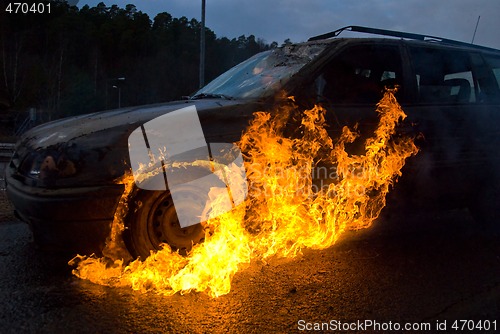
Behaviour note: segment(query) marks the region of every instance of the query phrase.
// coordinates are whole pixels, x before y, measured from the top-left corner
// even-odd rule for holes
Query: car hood
[[[46,123],[36,127],[25,133],[21,139],[22,144],[33,149],[47,147],[81,137],[92,135],[94,133],[105,131],[107,135],[112,136],[115,131],[119,129],[118,133],[123,133],[124,129],[128,129],[132,131],[150,120],[162,115],[194,104],[199,113],[203,113],[209,110],[241,104],[242,101],[217,99],[209,99],[205,100],[195,100],[177,101],[168,103],[151,105],[113,110],[66,118]]]

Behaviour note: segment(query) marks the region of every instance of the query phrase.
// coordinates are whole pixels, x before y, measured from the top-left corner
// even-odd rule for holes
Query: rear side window
[[[323,69],[320,76],[316,80],[316,84],[319,88],[318,95],[323,97],[334,103],[353,103],[372,104],[378,102],[382,96],[384,87],[393,87],[402,83],[401,70],[401,58],[398,46],[382,45],[360,45],[349,47],[340,54],[334,57]]]
[[[500,85],[500,67],[495,67],[497,68],[493,68],[493,73],[497,82],[497,86]],[[498,60],[497,60],[499,63],[500,64],[500,59]]]
[[[418,101],[421,103],[438,103],[449,104],[472,103],[477,102],[477,85],[474,79],[469,54],[466,52],[443,50],[431,48],[419,47],[411,47],[410,52],[412,59],[415,73],[418,92]]]

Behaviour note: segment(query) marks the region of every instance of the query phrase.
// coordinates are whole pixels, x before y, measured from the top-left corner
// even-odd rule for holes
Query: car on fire
[[[270,110],[286,96],[294,96],[299,105],[306,107],[319,103],[327,109],[328,130],[334,139],[344,125],[356,126],[361,133],[372,130],[378,119],[374,109],[384,89],[398,87],[396,97],[408,116],[398,128],[398,134],[414,137],[419,148],[418,156],[410,158],[397,185],[398,205],[405,203],[417,207],[440,204],[468,207],[481,224],[494,224],[498,216],[496,206],[499,200],[500,70],[500,50],[435,37],[355,26],[349,26],[302,43],[287,45],[258,54],[227,71],[185,100],[167,103],[121,109],[62,119],[41,125],[24,134],[17,144],[13,157],[6,171],[7,193],[19,217],[30,225],[36,242],[45,248],[66,249],[82,253],[101,252],[125,189],[117,180],[131,171],[128,139],[131,134],[156,118],[186,107],[195,107],[207,143],[236,143],[255,111]],[[163,242],[180,251],[189,249],[192,244],[203,240],[204,232],[200,224],[184,227],[179,224],[176,210],[183,206],[187,209],[201,205],[205,199],[196,189],[186,187],[181,192],[186,199],[174,208],[169,190],[134,190],[125,224],[124,241],[133,257],[146,257],[151,250],[159,250]],[[368,38],[336,37],[344,30],[380,35]]]

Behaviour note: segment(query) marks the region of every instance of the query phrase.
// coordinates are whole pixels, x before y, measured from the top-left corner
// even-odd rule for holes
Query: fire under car
[[[153,121],[170,113],[180,116],[178,125],[173,117],[168,129],[183,131],[182,115],[198,116],[200,128],[195,126],[210,151],[223,144],[232,145],[240,140],[241,135],[256,111],[279,112],[278,104],[292,96],[303,109],[319,104],[326,108],[327,129],[333,139],[338,137],[343,126],[355,127],[361,136],[372,131],[378,120],[374,110],[385,89],[396,89],[396,97],[407,117],[397,128],[398,135],[413,137],[420,152],[409,159],[391,196],[398,200],[388,201],[387,211],[403,206],[415,209],[431,206],[467,207],[482,228],[497,227],[499,194],[500,80],[500,50],[429,36],[355,26],[350,26],[310,39],[306,42],[288,45],[260,53],[227,71],[185,100],[160,104],[124,108],[58,120],[37,127],[24,134],[17,144],[13,157],[6,171],[7,193],[18,216],[30,226],[36,243],[44,248],[66,250],[87,254],[101,252],[110,233],[111,224],[120,207],[125,186],[116,181],[133,170],[132,156],[147,157],[148,140],[147,134]],[[184,186],[182,178],[174,175],[161,188],[144,186],[133,191],[128,203],[129,210],[125,220],[124,242],[133,257],[144,257],[168,243],[173,250],[186,251],[195,243],[202,242],[204,234],[202,224],[180,224],[180,211],[198,210],[205,200],[203,193],[192,187]],[[130,141],[131,135],[145,141],[145,152],[132,153]],[[339,34],[344,30],[379,35],[367,38],[339,38]],[[179,186],[174,206],[170,187]],[[356,155],[358,148],[352,144],[351,153]]]

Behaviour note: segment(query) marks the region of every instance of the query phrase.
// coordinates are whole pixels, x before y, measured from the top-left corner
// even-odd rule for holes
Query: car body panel
[[[192,105],[196,108],[207,143],[236,143],[256,111],[278,112],[276,106],[284,101],[288,95],[294,95],[300,108],[319,104],[327,109],[328,130],[333,139],[338,137],[343,126],[357,127],[362,139],[368,137],[378,122],[376,104],[387,82],[400,87],[396,95],[408,117],[397,127],[398,135],[414,137],[420,150],[417,156],[409,158],[398,187],[405,187],[410,196],[424,198],[433,203],[445,198],[464,202],[471,197],[470,189],[487,183],[490,176],[493,183],[498,182],[498,152],[500,119],[499,88],[491,84],[494,80],[483,59],[483,54],[499,57],[500,52],[477,50],[473,47],[449,46],[420,41],[411,41],[381,38],[345,38],[332,41],[308,42],[306,50],[316,43],[321,43],[325,49],[302,67],[290,78],[283,80],[282,87],[274,95],[248,99],[231,99],[221,93],[227,92],[216,85],[205,92],[203,88],[197,93],[200,98],[146,106],[127,108],[64,119],[42,125],[26,133],[18,143],[15,154],[7,170],[7,192],[20,216],[31,224],[35,233],[44,236],[47,244],[54,244],[60,237],[65,241],[59,244],[63,249],[67,244],[64,234],[72,227],[85,234],[87,222],[98,230],[95,240],[105,238],[123,189],[116,181],[130,170],[127,139],[132,132],[147,122],[166,113]],[[414,52],[419,48],[459,54],[470,58],[472,88],[477,101],[428,103],[420,100],[423,84],[422,64],[415,66]],[[322,76],[328,69],[339,70],[341,60],[349,66],[356,66],[356,61],[369,63],[375,59],[386,64],[387,68],[368,68],[365,76],[363,68],[356,69],[366,80],[377,73],[377,88],[369,98],[360,92],[352,101],[319,97],[318,89],[327,82]],[[53,167],[47,172],[41,173],[41,164]],[[350,153],[359,153],[360,146],[352,145]],[[490,101],[482,100],[480,93],[490,96]],[[103,244],[102,240],[94,243],[94,248]],[[355,57],[348,53],[356,50]],[[69,246],[75,246],[77,238]]]

